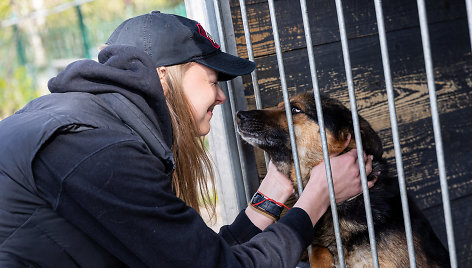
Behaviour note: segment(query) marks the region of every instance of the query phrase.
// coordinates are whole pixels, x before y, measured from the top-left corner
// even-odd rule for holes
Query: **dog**
[[[400,193],[397,179],[389,173],[387,163],[382,156],[383,150],[380,138],[365,119],[359,116],[360,131],[364,150],[367,155],[373,155],[373,169],[367,180],[377,179],[376,183],[369,191],[378,257],[380,267],[409,267],[409,257],[405,232]],[[243,140],[266,151],[277,169],[288,176],[293,181],[296,190],[296,180],[284,103],[280,103],[277,107],[260,110],[239,111],[236,116],[238,131]],[[314,98],[312,94],[304,93],[290,99],[291,110],[303,185],[309,180],[310,170],[324,160]],[[346,267],[372,267],[373,265],[364,205],[363,194],[337,204],[337,210]],[[449,254],[435,234],[427,219],[412,200],[408,198],[416,262],[417,267],[450,267]],[[356,148],[353,129],[351,113],[341,102],[323,95],[321,100],[327,139],[329,155],[336,155]],[[315,238],[312,243],[313,248],[310,259],[311,267],[337,267],[339,263],[331,212],[329,208],[314,227]]]

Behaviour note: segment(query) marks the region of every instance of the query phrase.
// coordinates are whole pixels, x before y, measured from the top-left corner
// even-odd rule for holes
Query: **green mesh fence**
[[[17,24],[1,28],[0,33],[0,119],[15,111],[30,99],[47,92],[45,81],[55,74],[72,61],[89,56],[90,58],[95,59],[98,53],[98,47],[104,43],[115,28],[123,21],[128,18],[155,10],[159,10],[163,12],[186,16],[184,1],[175,0],[123,1],[112,2],[118,6],[112,9],[108,0],[94,0],[80,6],[80,12],[82,16],[83,28],[80,24],[77,8],[69,8],[59,13],[52,13],[40,19],[33,20],[29,19],[21,21]],[[162,7],[162,3],[173,3],[170,7]],[[100,10],[104,7],[111,10]],[[37,89],[43,90],[39,94]],[[86,42],[84,45],[84,33]]]

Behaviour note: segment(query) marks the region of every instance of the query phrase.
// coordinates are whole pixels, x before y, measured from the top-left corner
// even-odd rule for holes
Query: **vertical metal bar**
[[[375,6],[381,51],[387,95],[390,114],[390,119],[395,155],[398,178],[401,197],[403,215],[408,249],[409,255],[410,267],[416,267],[416,263],[410,217],[408,203],[406,185],[402,160],[402,155],[398,131],[397,120],[391,73],[386,35],[384,23],[384,19],[381,0],[374,0]]]
[[[306,0],[300,0],[301,9],[305,35],[309,62],[312,81],[317,112],[318,121],[321,139],[324,160],[330,197],[331,213],[332,213],[336,242],[339,259],[339,264],[344,268],[345,266],[344,255],[337,211],[333,181],[332,180],[332,175],[325,129],[323,113],[319,87],[317,78],[317,74],[312,42],[310,26],[308,17],[308,13],[306,4]]]
[[[23,45],[22,39],[20,33],[19,28],[17,24],[13,24],[13,28],[16,40],[17,52],[18,60],[20,65],[25,65],[26,63],[25,51]]]
[[[350,101],[351,111],[352,116],[356,142],[361,178],[367,221],[371,249],[374,267],[379,268],[378,256],[376,247],[375,236],[369,193],[365,168],[361,135],[357,110],[351,67],[348,44],[343,12],[341,0],[335,0],[342,47],[345,69],[348,88]]]
[[[245,37],[249,60],[254,61],[253,49],[252,44],[250,33],[250,29],[248,23],[246,7],[245,2],[244,0],[239,1],[240,5],[241,15],[243,24],[244,32]],[[251,74],[253,85],[256,104],[257,109],[262,109],[262,107],[260,93],[257,76],[257,70],[254,70]]]
[[[79,4],[75,6],[75,7],[77,15],[79,27],[80,29],[83,43],[84,57],[86,58],[90,58],[89,45],[88,39],[87,32],[85,25],[83,21],[83,16],[82,14],[80,5]]]
[[[285,73],[279,37],[274,5],[273,0],[268,0],[269,8],[272,26],[277,59],[280,77],[283,94],[285,109],[289,131],[292,152],[294,163],[299,194],[301,195],[303,189],[303,185],[301,177],[299,162],[296,143],[295,135],[293,127],[293,121],[291,111],[290,103],[285,75]]]
[[[471,45],[471,50],[472,48],[472,0],[465,0],[466,3],[466,7],[468,20],[469,36]]]
[[[280,77],[283,94],[286,115],[289,131],[292,153],[296,176],[297,185],[299,196],[303,193],[303,184],[301,176],[298,154],[295,135],[293,125],[293,120],[291,112],[290,102],[289,97],[285,75],[282,52],[280,44],[280,39],[279,37],[274,4],[273,0],[268,1],[272,27],[274,37],[274,41]],[[308,252],[312,252],[312,247],[313,246],[309,245]],[[311,254],[309,254],[309,258],[311,258]]]
[[[245,191],[246,203],[250,202],[251,196],[251,192],[249,188],[247,170],[245,158],[242,152],[242,148],[240,136],[237,133],[237,126],[235,120],[232,120],[236,138],[238,152],[239,158],[239,162],[242,174],[243,185]],[[218,0],[214,0],[214,6],[220,42],[221,48],[222,51],[226,51],[226,45],[224,36],[221,16],[219,8]],[[234,95],[232,85],[228,80],[227,85],[230,105],[231,109],[231,113],[234,115],[236,112]]]
[[[244,0],[240,0],[240,6],[241,14],[246,42],[249,60],[254,61],[254,57],[252,43],[250,33],[250,29],[248,23],[246,7],[245,2]],[[262,106],[259,86],[258,83],[257,73],[257,69],[255,69],[251,74],[256,105],[257,110],[258,109],[262,109]],[[267,166],[269,162],[269,158],[267,153],[264,150],[264,154],[266,165]]]
[[[433,125],[434,135],[436,146],[436,152],[438,163],[438,168],[440,181],[444,212],[447,236],[451,266],[453,268],[457,267],[456,251],[455,247],[453,227],[450,204],[444,156],[441,133],[435,86],[434,79],[434,73],[431,52],[429,35],[428,30],[427,17],[425,5],[423,0],[417,0],[418,9],[421,32],[422,41],[427,79]]]

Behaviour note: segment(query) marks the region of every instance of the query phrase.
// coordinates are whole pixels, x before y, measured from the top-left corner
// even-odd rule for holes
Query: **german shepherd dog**
[[[369,191],[380,267],[409,267],[409,257],[404,226],[400,193],[397,179],[388,173],[387,164],[382,156],[383,152],[380,138],[365,119],[359,117],[363,147],[367,155],[373,155],[373,170],[367,180],[378,179],[375,184]],[[284,104],[280,103],[276,108],[259,110],[241,111],[237,113],[238,132],[245,141],[266,151],[277,168],[291,179],[296,187],[296,181]],[[312,94],[305,93],[293,97],[290,102],[302,178],[304,187],[308,181],[311,168],[323,161],[323,157],[314,97]],[[373,267],[363,198],[362,194],[337,205],[338,215],[346,267]],[[409,206],[417,267],[449,267],[449,254],[433,231],[428,221],[410,197]],[[322,97],[322,107],[324,116],[329,155],[333,155],[345,152],[356,147],[355,140],[351,139],[346,148],[349,136],[354,137],[351,112],[338,101],[327,97]],[[332,216],[329,209],[315,225],[315,237],[312,243],[311,267],[334,267],[339,265]]]

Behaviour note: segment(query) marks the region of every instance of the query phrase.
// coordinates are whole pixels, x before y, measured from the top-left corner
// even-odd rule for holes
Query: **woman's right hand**
[[[337,203],[342,202],[352,197],[362,193],[362,185],[360,176],[360,172],[357,154],[357,150],[353,149],[341,155],[330,158],[334,189]],[[294,207],[299,207],[305,210],[309,215],[313,225],[320,219],[330,205],[329,194],[324,162],[323,161],[311,170],[310,179]],[[369,157],[364,157],[367,176],[372,170],[372,159],[370,155]],[[370,189],[376,181],[371,181],[367,183]]]

